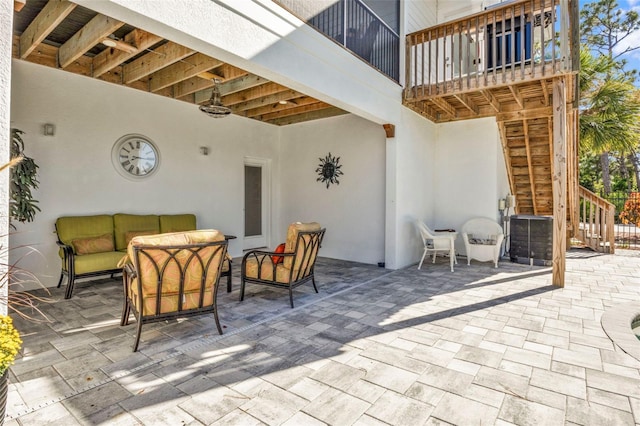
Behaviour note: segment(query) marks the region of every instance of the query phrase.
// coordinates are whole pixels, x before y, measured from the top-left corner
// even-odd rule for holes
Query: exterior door
[[[245,192],[244,197],[244,237],[243,248],[244,250],[267,246],[269,233],[268,230],[270,221],[269,214],[270,199],[269,186],[270,175],[269,166],[269,161],[264,159],[249,158],[245,158],[244,169]]]

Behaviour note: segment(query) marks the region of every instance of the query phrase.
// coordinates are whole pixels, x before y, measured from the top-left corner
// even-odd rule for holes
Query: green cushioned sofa
[[[122,273],[122,266],[118,264],[126,254],[127,246],[132,237],[143,235],[149,235],[196,230],[196,217],[192,214],[160,215],[139,215],[119,213],[112,215],[70,216],[57,218],[55,226],[58,237],[59,253],[62,260],[62,265],[58,288],[62,285],[64,276],[69,277],[65,294],[66,299],[71,298],[76,279],[99,276],[109,274],[113,277],[115,273]],[[230,259],[224,265],[222,276],[227,276],[227,291],[231,291],[231,264]]]

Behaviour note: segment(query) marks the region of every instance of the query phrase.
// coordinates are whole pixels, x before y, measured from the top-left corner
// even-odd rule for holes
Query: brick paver
[[[613,343],[599,322],[605,313],[615,315],[616,307],[640,300],[640,255],[585,255],[569,252],[565,288],[551,287],[551,269],[502,261],[497,270],[488,263],[460,264],[452,274],[445,258],[417,270],[415,265],[398,271],[322,258],[316,268],[319,295],[308,285],[295,290],[296,309],[290,309],[286,292],[248,285],[245,302],[238,302],[237,276],[233,293],[219,293],[219,312],[225,335],[217,335],[212,317],[203,316],[144,325],[139,353],[130,352],[136,324],[119,327],[121,288],[117,279],[78,285],[71,300],[62,299],[64,289],[53,289],[54,303],[43,306],[52,323],[31,323],[15,318],[24,340],[23,355],[11,369],[7,425],[78,424],[362,425],[509,424],[632,424],[640,422],[640,362]]]

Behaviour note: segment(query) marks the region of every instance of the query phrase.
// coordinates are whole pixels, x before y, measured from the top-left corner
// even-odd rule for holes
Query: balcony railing
[[[285,8],[305,22],[350,50],[372,66],[396,81],[399,81],[399,35],[360,0],[340,0],[327,6],[327,2],[319,2],[315,0],[272,0]]]
[[[501,4],[474,15],[409,34],[406,38],[406,86],[405,97],[409,99],[477,89],[485,87],[543,78],[577,70],[578,17],[577,0],[523,0]]]

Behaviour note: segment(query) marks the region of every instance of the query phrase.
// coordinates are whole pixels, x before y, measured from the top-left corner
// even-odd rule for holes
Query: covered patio
[[[139,352],[131,353],[135,325],[119,326],[121,282],[107,279],[99,285],[79,284],[72,300],[62,300],[63,290],[52,290],[56,302],[43,306],[52,323],[17,322],[24,339],[24,354],[12,368],[7,424],[296,424],[334,424],[339,425],[471,423],[560,424],[632,424],[640,421],[640,362],[613,344],[599,321],[639,298],[640,255],[620,250],[615,256],[575,250],[567,253],[567,286],[561,289],[551,285],[551,269],[501,261],[498,269],[480,262],[459,266],[452,274],[445,259],[417,270],[415,265],[392,271],[360,263],[321,258],[316,268],[319,295],[308,285],[296,289],[296,309],[290,309],[284,291],[249,285],[244,303],[238,302],[238,279],[235,275],[233,292],[219,292],[219,309],[224,335],[218,336],[212,317],[203,316],[144,327]]]

